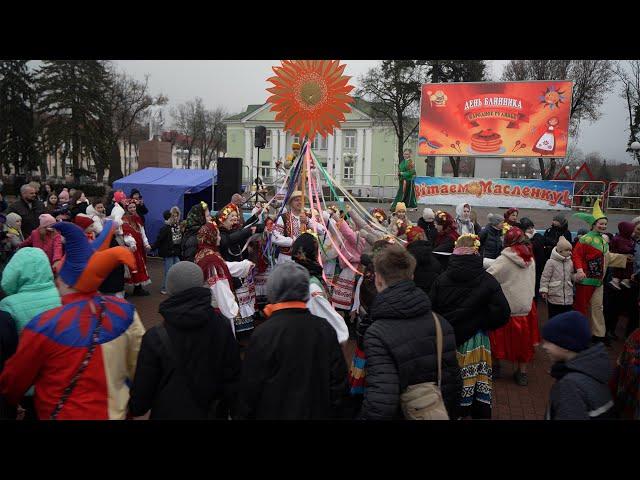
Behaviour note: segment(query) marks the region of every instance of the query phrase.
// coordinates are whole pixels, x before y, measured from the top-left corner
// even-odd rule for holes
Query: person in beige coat
[[[528,385],[527,370],[527,365],[533,358],[535,352],[534,348],[540,341],[538,325],[537,311],[534,300],[535,290],[535,264],[532,248],[524,232],[516,227],[511,227],[505,235],[504,240],[504,248],[498,258],[491,264],[487,270],[500,284],[511,309],[511,317],[506,325],[490,333],[491,348],[494,359],[493,364],[493,371],[494,377],[499,376],[499,360],[508,360],[514,364],[514,379],[518,385],[524,386]]]
[[[572,252],[572,245],[565,237],[560,236],[556,246],[552,249],[549,260],[546,263],[543,271],[541,277],[539,290],[541,297],[547,301],[548,309],[548,317],[551,318],[558,314],[573,310],[573,300],[574,296],[573,292],[575,275],[573,271],[573,264],[571,256]]]

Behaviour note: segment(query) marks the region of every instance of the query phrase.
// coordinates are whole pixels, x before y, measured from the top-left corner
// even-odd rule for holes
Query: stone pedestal
[[[138,171],[147,167],[153,167],[172,168],[171,146],[171,142],[163,142],[158,139],[154,139],[149,141],[142,141],[138,143],[139,153]]]

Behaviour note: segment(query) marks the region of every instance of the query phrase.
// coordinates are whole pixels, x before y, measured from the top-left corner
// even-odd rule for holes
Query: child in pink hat
[[[52,228],[57,222],[50,214],[43,214],[39,216],[39,228],[33,230],[30,236],[23,242],[19,246],[20,248],[25,247],[33,247],[42,249],[47,256],[55,273],[57,267],[63,256],[62,238],[59,232]]]

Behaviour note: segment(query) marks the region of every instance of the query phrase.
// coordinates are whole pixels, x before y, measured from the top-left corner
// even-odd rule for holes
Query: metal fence
[[[629,211],[636,212],[640,211],[640,182],[610,182],[608,192],[606,199],[606,211]]]
[[[605,182],[599,181],[574,181],[574,190],[572,206],[572,210],[585,211],[589,211],[593,206],[597,198],[603,198],[607,191],[607,186]]]

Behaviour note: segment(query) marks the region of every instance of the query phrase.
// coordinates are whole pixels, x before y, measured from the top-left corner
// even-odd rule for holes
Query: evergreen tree
[[[96,122],[101,122],[103,94],[109,79],[106,62],[97,60],[45,60],[36,73],[37,90],[39,98],[38,109],[44,121],[49,144],[59,144],[64,146],[63,161],[69,153],[76,178],[82,166],[81,161],[91,155],[95,148],[98,138],[94,135]]]
[[[33,107],[34,93],[31,75],[28,68],[28,60],[2,60],[0,64],[0,163],[8,174],[12,164],[16,173],[30,171],[38,166],[38,153],[36,147],[36,138]]]

